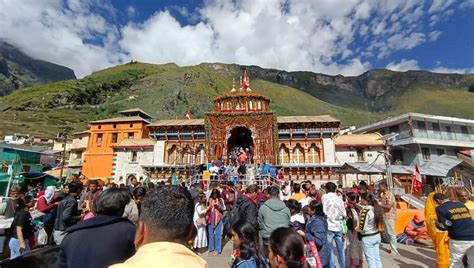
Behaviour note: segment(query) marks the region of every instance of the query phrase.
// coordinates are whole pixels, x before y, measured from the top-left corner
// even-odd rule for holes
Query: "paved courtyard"
[[[414,246],[398,245],[401,256],[392,257],[387,253],[388,245],[386,244],[382,244],[381,255],[383,267],[394,267],[413,268],[436,267],[436,255],[433,249]],[[220,256],[208,256],[206,252],[200,255],[207,260],[210,268],[214,268],[229,267],[230,257],[232,249],[233,248],[230,242],[225,245],[223,252]],[[366,262],[363,267],[367,267]]]

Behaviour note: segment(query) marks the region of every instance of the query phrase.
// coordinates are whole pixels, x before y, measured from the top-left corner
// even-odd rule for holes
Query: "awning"
[[[440,156],[434,160],[426,162],[420,166],[420,171],[422,175],[432,176],[439,177],[446,177],[451,169],[455,167],[463,161],[453,156],[441,155],[443,156]]]

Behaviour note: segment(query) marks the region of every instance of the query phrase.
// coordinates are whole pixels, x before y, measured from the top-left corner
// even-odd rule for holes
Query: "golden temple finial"
[[[231,92],[235,92],[236,91],[235,86],[235,78],[233,78],[232,81],[232,87]]]
[[[242,85],[243,81],[242,83],[243,79],[242,81],[242,76],[239,76],[239,80],[240,86],[239,90],[242,91],[243,90]]]

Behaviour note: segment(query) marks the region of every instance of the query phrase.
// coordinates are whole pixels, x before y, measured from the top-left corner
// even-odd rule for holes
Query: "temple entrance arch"
[[[235,149],[239,150],[242,149],[244,150],[249,149],[251,152],[253,149],[254,141],[252,136],[252,132],[249,128],[241,126],[237,126],[230,130],[230,136],[227,141],[227,152],[229,153],[233,151]]]

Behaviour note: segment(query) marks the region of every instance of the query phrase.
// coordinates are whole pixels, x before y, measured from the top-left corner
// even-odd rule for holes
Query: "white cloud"
[[[395,71],[400,71],[402,72],[410,70],[418,70],[421,68],[418,66],[418,62],[415,60],[410,60],[402,59],[399,63],[391,62],[384,68]]]
[[[134,18],[136,16],[137,12],[136,8],[133,6],[131,5],[126,8],[127,16],[130,18]]]
[[[429,71],[439,73],[456,73],[463,74],[474,73],[474,67],[472,68],[450,68],[439,66]]]
[[[35,0],[0,0],[0,38],[6,39],[32,56],[70,67],[81,77],[93,71],[131,59],[156,63],[175,62],[181,65],[197,64],[203,62],[218,62],[248,64],[288,70],[305,70],[335,74],[353,75],[362,73],[371,67],[370,57],[386,58],[398,51],[412,49],[428,41],[436,41],[442,33],[423,24],[431,22],[433,27],[447,15],[442,13],[456,7],[453,0],[436,1],[428,0],[351,0],[345,1],[323,0],[300,0],[296,1],[276,0],[205,0],[203,6],[189,12],[185,7],[171,6],[156,12],[145,21],[140,23],[131,22],[138,12],[134,6],[128,6],[125,11],[131,21],[123,26],[116,26],[111,22],[116,14],[110,0],[45,0],[40,2]],[[177,12],[192,21],[191,25],[181,25],[173,15]],[[392,66],[414,66],[413,60],[402,60]],[[463,5],[468,6],[473,0],[467,0]],[[102,12],[95,11],[99,5]],[[103,14],[110,14],[111,19]]]
[[[0,21],[0,37],[18,47],[31,56],[67,66],[74,69],[76,75],[81,77],[95,70],[119,63],[113,53],[115,50],[109,46],[117,41],[117,30],[106,22],[104,18],[97,14],[90,11],[86,2],[77,0],[68,2],[69,9],[61,2],[52,0],[39,2],[35,0],[14,1],[0,0]],[[87,44],[84,40],[92,39],[97,36],[101,37],[95,40],[98,44]]]

